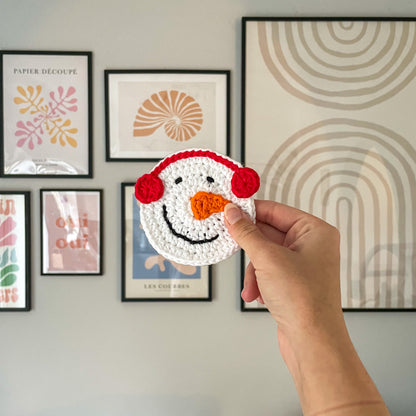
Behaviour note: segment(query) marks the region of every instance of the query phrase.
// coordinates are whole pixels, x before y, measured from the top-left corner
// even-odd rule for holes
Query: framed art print
[[[103,191],[98,189],[40,189],[41,209],[41,275],[102,275],[102,197]]]
[[[91,81],[92,75],[91,52],[4,51],[0,51],[0,91],[1,95],[0,106],[1,176],[16,177],[74,177],[85,178],[92,177],[92,100]]]
[[[169,260],[158,254],[149,243],[140,222],[140,209],[134,194],[134,183],[122,183],[122,296],[122,302],[135,301],[211,301],[211,266],[192,266],[179,264]]]
[[[31,261],[30,250],[31,245],[30,236],[30,192],[8,191],[0,191],[0,311],[27,311],[31,309],[30,282]]]
[[[416,102],[416,20],[412,18],[379,19],[375,18],[243,18],[243,121],[243,159],[261,174],[261,187],[256,198],[273,200],[302,209],[323,219],[338,228],[341,234],[341,284],[343,309],[354,311],[404,311],[416,309],[416,120],[414,113]]]
[[[170,154],[189,148],[207,148],[227,155],[229,151],[229,97],[230,71],[145,70],[105,70],[105,78],[107,161],[122,161],[159,160]]]

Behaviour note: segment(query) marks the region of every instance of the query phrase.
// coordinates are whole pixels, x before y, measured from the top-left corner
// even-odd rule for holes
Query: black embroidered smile
[[[200,240],[194,240],[184,235],[179,233],[173,228],[172,224],[168,218],[167,209],[165,205],[163,205],[163,217],[165,221],[173,235],[186,241],[190,243],[191,244],[202,244],[211,242],[217,239],[219,236],[218,234],[215,236],[211,238]]]

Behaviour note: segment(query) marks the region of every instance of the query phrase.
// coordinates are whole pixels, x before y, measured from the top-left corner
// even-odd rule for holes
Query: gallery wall
[[[0,190],[32,191],[32,311],[0,313],[0,414],[5,416],[176,415],[300,415],[301,411],[291,378],[278,352],[275,325],[267,313],[240,312],[239,256],[227,259],[213,268],[213,302],[155,302],[121,303],[121,183],[133,181],[152,167],[153,163],[105,163],[104,69],[231,69],[231,157],[240,159],[241,16],[416,16],[416,6],[409,0],[330,1],[219,0],[203,1],[180,0],[64,1],[3,0],[0,4],[0,49],[75,50],[93,51],[93,179],[28,179],[0,178]],[[48,187],[104,189],[104,272],[102,276],[40,276],[40,212],[39,189]],[[394,415],[412,415],[416,406],[416,312],[346,312],[345,317],[355,346]]]

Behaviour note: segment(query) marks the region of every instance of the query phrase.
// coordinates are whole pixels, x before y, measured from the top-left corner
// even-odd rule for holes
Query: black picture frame
[[[1,50],[0,58],[0,177],[27,178],[93,178],[93,131],[92,52],[86,51],[5,50]],[[62,149],[68,149],[70,157],[62,158]],[[18,154],[10,156],[6,153],[9,148]],[[10,144],[13,140],[17,140],[15,144]]]
[[[122,255],[121,268],[121,302],[168,302],[185,301],[208,302],[212,301],[212,266],[185,266],[186,274],[178,270],[176,265],[160,256],[150,245],[144,233],[140,228],[139,208],[134,199],[134,182],[121,182],[121,251]],[[133,278],[133,268],[134,256],[133,239],[145,254],[150,254],[143,263],[141,258],[137,257],[137,263],[142,269],[146,268],[147,277]],[[152,261],[149,266],[144,266],[148,261]],[[172,277],[172,273],[176,274],[176,278]],[[134,230],[139,233],[135,235]],[[195,277],[192,277],[191,272]]]
[[[22,191],[0,190],[0,219],[1,223],[0,230],[1,234],[0,239],[0,312],[18,312],[31,310],[31,191]],[[19,268],[22,256],[24,259],[24,266]],[[18,245],[18,244],[23,237],[25,243]],[[19,277],[23,272],[24,278]],[[24,292],[23,297],[21,294],[22,288]],[[4,224],[7,220],[10,224]],[[17,198],[21,199],[20,204]]]
[[[262,304],[256,300],[252,302],[248,303],[243,300],[240,295],[240,312],[268,312],[268,310],[264,304]],[[247,265],[248,258],[245,252],[241,249],[240,254],[240,283],[241,287],[240,294],[244,287],[244,282],[245,272]]]
[[[220,153],[229,155],[230,149],[230,70],[199,70],[171,69],[162,70],[154,69],[108,69],[104,71],[106,144],[106,162],[115,162],[159,161],[169,154],[189,148],[209,148]],[[171,100],[171,88],[181,88],[177,104],[188,97],[199,93],[202,83],[213,83],[212,89],[212,98],[204,98],[210,108],[215,107],[215,121],[211,116],[211,123],[210,132],[202,134],[205,130],[201,125],[192,127],[192,139],[182,141],[178,139],[178,133],[171,133],[171,137],[177,135],[176,140],[172,140],[163,132],[165,124],[161,122],[157,129],[134,129],[133,124],[138,113],[154,94],[159,94],[162,87],[167,94],[164,98]],[[139,137],[143,144],[138,141],[132,143],[130,139],[135,133],[144,135]],[[127,119],[126,123],[119,122],[119,114],[123,114]],[[149,139],[153,140],[152,147],[158,147],[158,150],[149,150]],[[122,94],[123,84],[129,82],[125,95]],[[202,96],[209,96],[204,90]],[[197,112],[202,111],[198,104]],[[121,147],[123,150],[114,150]],[[121,104],[123,111],[119,110]]]
[[[41,258],[41,276],[103,276],[103,225],[104,221],[103,214],[103,189],[89,188],[41,188],[40,193],[40,219],[41,229],[40,236]],[[48,240],[55,241],[53,248]],[[88,202],[88,196],[96,200]],[[87,205],[95,202],[95,207]],[[51,202],[46,200],[49,195]]]
[[[343,25],[345,29],[350,28],[354,24],[360,23],[371,24],[389,23],[390,26],[403,24],[407,24],[411,25],[411,29],[408,39],[402,38],[402,42],[408,41],[410,42],[415,31],[416,17],[396,17],[392,18],[386,17],[308,17],[286,17],[242,17],[242,62],[241,66],[242,70],[242,80],[241,89],[242,93],[241,102],[241,138],[242,160],[243,162],[247,162],[249,152],[247,149],[247,143],[251,138],[248,132],[248,105],[247,96],[249,87],[248,84],[249,71],[248,58],[249,54],[248,39],[248,26],[257,23],[261,24],[276,23],[288,24],[299,23],[306,23],[311,22],[316,23],[321,22],[329,25],[336,22],[341,26]],[[373,97],[364,96],[364,88],[363,91],[363,97],[362,102],[351,102],[338,104],[338,107],[332,105],[329,98],[325,99],[316,92],[316,97],[311,92],[308,98],[306,93],[297,91],[290,93],[289,90],[288,83],[283,85],[286,79],[282,76],[282,72],[278,72],[277,65],[273,69],[275,71],[271,78],[275,77],[277,81],[278,75],[275,74],[280,74],[282,80],[280,84],[280,88],[293,96],[299,98],[299,102],[309,102],[311,106],[314,102],[317,109],[319,107],[324,108],[331,108],[333,112],[332,116],[334,119],[339,121],[342,117],[347,118],[347,116],[342,114],[342,110],[349,111],[348,117],[351,115],[351,110],[355,111],[354,116],[359,118],[367,108],[372,108],[373,105],[378,105],[380,108],[380,102],[386,102],[389,97],[390,91],[384,92],[384,96],[378,97],[376,101]],[[385,311],[392,312],[409,312],[416,311],[416,306],[413,301],[413,306],[403,306],[403,300],[393,301],[386,300],[381,302],[375,306],[367,306],[367,299],[364,299],[362,305],[356,300],[352,307],[350,304],[349,306],[343,305],[343,310],[350,312],[381,312]],[[413,53],[413,56],[407,55],[406,56],[411,64],[408,66],[410,67],[409,72],[405,72],[406,78],[403,77],[404,81],[400,84],[403,90],[407,84],[404,82],[409,79],[413,79],[410,74],[414,74],[414,68],[415,57]],[[250,307],[243,301],[241,301],[241,311],[247,312],[268,311],[264,306],[259,304],[256,306]],[[241,288],[243,288],[244,274],[246,261],[244,252],[241,255]],[[300,131],[292,133],[292,136],[285,136],[291,139],[295,137],[296,134],[302,131],[306,131],[308,127],[315,125],[313,124],[308,125],[299,125]],[[392,278],[399,281],[398,286],[402,285],[405,279],[409,279],[409,276],[405,277],[398,273]],[[381,124],[386,120],[381,118],[380,121],[372,119],[367,122],[366,129],[377,125],[376,121],[377,121]],[[259,197],[263,199],[274,199],[264,192],[265,193],[260,193]],[[401,57],[406,55],[397,55],[395,59],[392,63],[397,64],[400,60]],[[268,67],[272,74],[272,64],[267,54],[269,60],[267,65],[263,65]],[[409,157],[415,160],[414,150],[408,150],[408,154],[412,153]],[[347,120],[353,126],[359,126],[359,122],[354,122],[354,120]],[[392,146],[398,148],[400,151],[400,145],[395,143],[392,139]],[[414,240],[416,237],[416,231],[413,231],[413,237],[412,239],[414,247]],[[262,46],[263,54],[265,53],[266,47],[263,41]],[[278,201],[292,205],[292,204],[284,199]],[[395,90],[392,87],[392,91],[394,90],[394,94],[402,90],[398,88]],[[411,53],[411,49],[403,48],[404,51]],[[335,50],[341,57],[342,50]],[[344,85],[344,90],[348,90],[348,83]],[[296,55],[297,62],[301,68],[299,62],[300,58]],[[414,211],[416,206],[413,205],[409,208]],[[377,79],[376,74],[370,73],[373,75],[373,79]],[[282,108],[285,108],[286,100],[282,104]],[[252,83],[250,86],[252,92],[254,87]],[[307,49],[312,56],[311,48]],[[321,42],[320,46],[324,49],[323,43]],[[333,78],[327,78],[333,80],[336,78],[334,74]],[[385,294],[381,295],[387,299],[387,295]],[[391,127],[389,131],[395,133]],[[286,142],[281,145],[282,150]],[[380,275],[382,278],[382,271],[379,271]],[[279,38],[276,34],[274,38],[275,39]],[[330,52],[330,47],[325,51]],[[354,43],[350,39],[349,44]],[[346,53],[343,57],[349,57]],[[393,133],[390,137],[396,137]],[[265,159],[264,164],[269,163]],[[250,164],[254,162],[249,159]],[[415,280],[413,276],[413,287]],[[385,56],[380,53],[378,56]],[[296,76],[300,75],[295,71]],[[307,85],[307,81],[302,85]],[[356,84],[354,88],[359,88]],[[262,34],[266,33],[263,29]],[[397,296],[401,298],[402,294]],[[335,93],[332,97],[336,97]],[[378,274],[374,274],[374,278]],[[318,40],[318,37],[313,38]],[[403,136],[400,136],[400,141]],[[276,52],[277,48],[273,50]],[[409,288],[409,281],[407,285]],[[369,71],[366,75],[370,74]],[[349,42],[343,42],[346,44]],[[277,59],[276,62],[280,62]],[[391,68],[397,68],[392,66]],[[365,109],[360,112],[361,109]],[[408,119],[412,119],[410,116]],[[403,139],[402,142],[406,142]],[[412,284],[410,281],[410,287]],[[407,297],[409,299],[409,293]],[[371,301],[368,303],[371,305]],[[286,65],[288,65],[286,60]],[[315,72],[316,77],[317,72]],[[381,131],[382,129],[377,130]],[[263,182],[263,174],[262,177]]]

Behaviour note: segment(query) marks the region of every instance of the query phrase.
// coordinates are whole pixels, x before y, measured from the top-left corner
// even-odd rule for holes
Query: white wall
[[[267,314],[252,314],[239,312],[238,257],[233,257],[214,268],[214,294],[213,303],[120,303],[120,181],[133,181],[153,165],[146,163],[105,163],[105,150],[103,70],[112,68],[232,69],[232,156],[238,159],[240,148],[241,17],[245,15],[272,16],[416,16],[416,3],[410,0],[313,1],[303,0],[212,0],[208,1],[188,0],[71,0],[0,0],[0,49],[93,50],[94,84],[94,176],[93,180],[0,179],[0,189],[32,190],[33,224],[33,310],[28,313],[0,313],[0,416],[182,415],[300,415],[300,406],[290,376],[278,353],[274,324]],[[40,277],[39,216],[39,187],[104,187],[105,215],[105,274],[101,277]],[[346,319],[355,345],[395,416],[416,414],[416,313],[380,313],[346,313]]]

